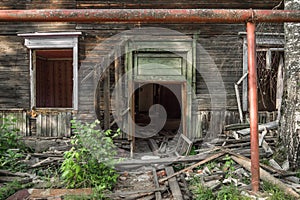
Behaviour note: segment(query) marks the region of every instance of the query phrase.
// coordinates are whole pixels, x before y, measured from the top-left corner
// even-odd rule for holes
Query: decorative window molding
[[[30,101],[31,108],[36,108],[36,87],[35,89],[36,81],[36,70],[33,63],[34,62],[33,58],[33,54],[34,50],[43,49],[64,49],[68,48],[73,50],[73,99],[72,104],[73,110],[78,110],[78,36],[81,35],[81,32],[57,32],[53,33],[33,33],[19,34],[17,35],[25,39],[24,45],[29,49],[30,69],[30,83],[31,103]]]
[[[270,53],[273,51],[280,51],[280,52],[284,51],[284,43],[285,45],[284,37],[284,33],[267,33],[257,32],[256,35],[256,51],[266,51],[266,62],[267,68],[269,65]],[[240,32],[238,33],[243,39],[243,74],[249,73],[248,72],[248,58],[247,37],[247,33],[245,32]],[[248,82],[246,77],[243,81],[242,86],[242,107],[243,111],[247,111],[248,109]]]

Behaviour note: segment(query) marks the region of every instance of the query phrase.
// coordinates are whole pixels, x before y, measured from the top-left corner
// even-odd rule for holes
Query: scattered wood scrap
[[[265,170],[261,168],[260,169],[260,178],[265,181],[267,181],[277,186],[281,189],[288,194],[293,196],[297,198],[298,200],[300,197],[300,195],[291,188],[289,187],[281,181],[273,176]],[[232,154],[232,159],[239,164],[249,171],[251,171],[251,162],[247,161],[249,160],[242,159],[233,155]]]
[[[160,184],[161,183],[173,177],[185,172],[201,165],[206,163],[219,157],[225,154],[223,153],[225,152],[220,152],[215,154],[211,156],[210,156],[203,160],[193,165],[179,171],[175,173],[173,173],[167,177],[164,178],[159,180]]]

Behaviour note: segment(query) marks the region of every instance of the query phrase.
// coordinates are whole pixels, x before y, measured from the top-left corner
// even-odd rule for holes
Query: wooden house
[[[18,126],[25,136],[52,137],[71,136],[70,119],[75,117],[84,121],[93,121],[98,118],[105,129],[118,127],[129,134],[124,134],[119,137],[133,139],[148,124],[155,121],[156,110],[149,114],[150,107],[160,103],[165,109],[167,116],[162,126],[166,132],[179,131],[191,139],[202,138],[208,133],[214,135],[220,133],[224,125],[233,123],[246,122],[248,114],[247,91],[247,42],[245,36],[245,24],[169,23],[113,23],[103,22],[91,23],[57,22],[1,22],[0,37],[0,112],[0,116],[14,115],[18,120]],[[111,1],[51,0],[16,1],[0,1],[0,9],[114,9],[118,8],[135,9],[149,8],[182,9],[284,9],[279,0],[227,1],[223,0],[209,1],[170,1],[135,1],[127,0]],[[280,100],[276,94],[278,90],[277,79],[281,77],[283,61],[283,47],[284,43],[283,24],[261,24],[257,36],[257,47],[259,83],[259,115],[260,123],[275,120],[277,116],[276,99]]]

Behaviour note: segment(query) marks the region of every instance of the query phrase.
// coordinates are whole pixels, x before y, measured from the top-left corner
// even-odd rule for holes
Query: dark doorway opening
[[[140,126],[146,126],[150,123],[149,110],[151,106],[155,104],[159,104],[163,106],[166,110],[167,116],[166,122],[163,128],[160,132],[160,134],[174,135],[177,133],[181,126],[182,110],[182,84],[170,84],[162,83],[164,84],[150,83],[136,83],[138,87],[134,94],[135,98],[135,115],[134,119],[136,124]]]

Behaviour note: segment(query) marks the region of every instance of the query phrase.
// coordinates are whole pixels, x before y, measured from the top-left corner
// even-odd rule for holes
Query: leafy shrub
[[[112,138],[118,134],[111,136],[111,131],[102,131],[95,128],[99,124],[98,120],[90,124],[86,123],[84,124],[76,120],[71,121],[75,134],[72,140],[73,147],[64,154],[64,160],[61,166],[62,178],[68,188],[93,187],[99,192],[100,192],[106,189],[111,189],[116,182],[118,177],[113,165],[115,161],[114,157],[117,153],[116,148],[113,142]]]
[[[14,125],[17,121],[16,119],[9,117],[5,118],[0,119],[3,121],[3,122],[0,127],[0,149],[1,153],[6,150],[9,149],[20,148],[18,147],[22,146],[22,143],[20,139],[21,137],[18,133],[19,130],[14,127]]]
[[[16,171],[24,169],[25,165],[18,162],[20,159],[24,157],[24,154],[21,154],[26,151],[25,146],[21,139],[21,135],[18,134],[19,130],[15,128],[14,124],[18,121],[17,120],[11,117],[8,117],[0,119],[4,122],[0,125],[0,169],[10,169],[8,170]]]
[[[6,183],[2,186],[0,188],[0,199],[5,199],[12,195],[19,190],[26,188],[32,187],[32,183],[22,184],[16,181],[14,181],[12,182]]]

